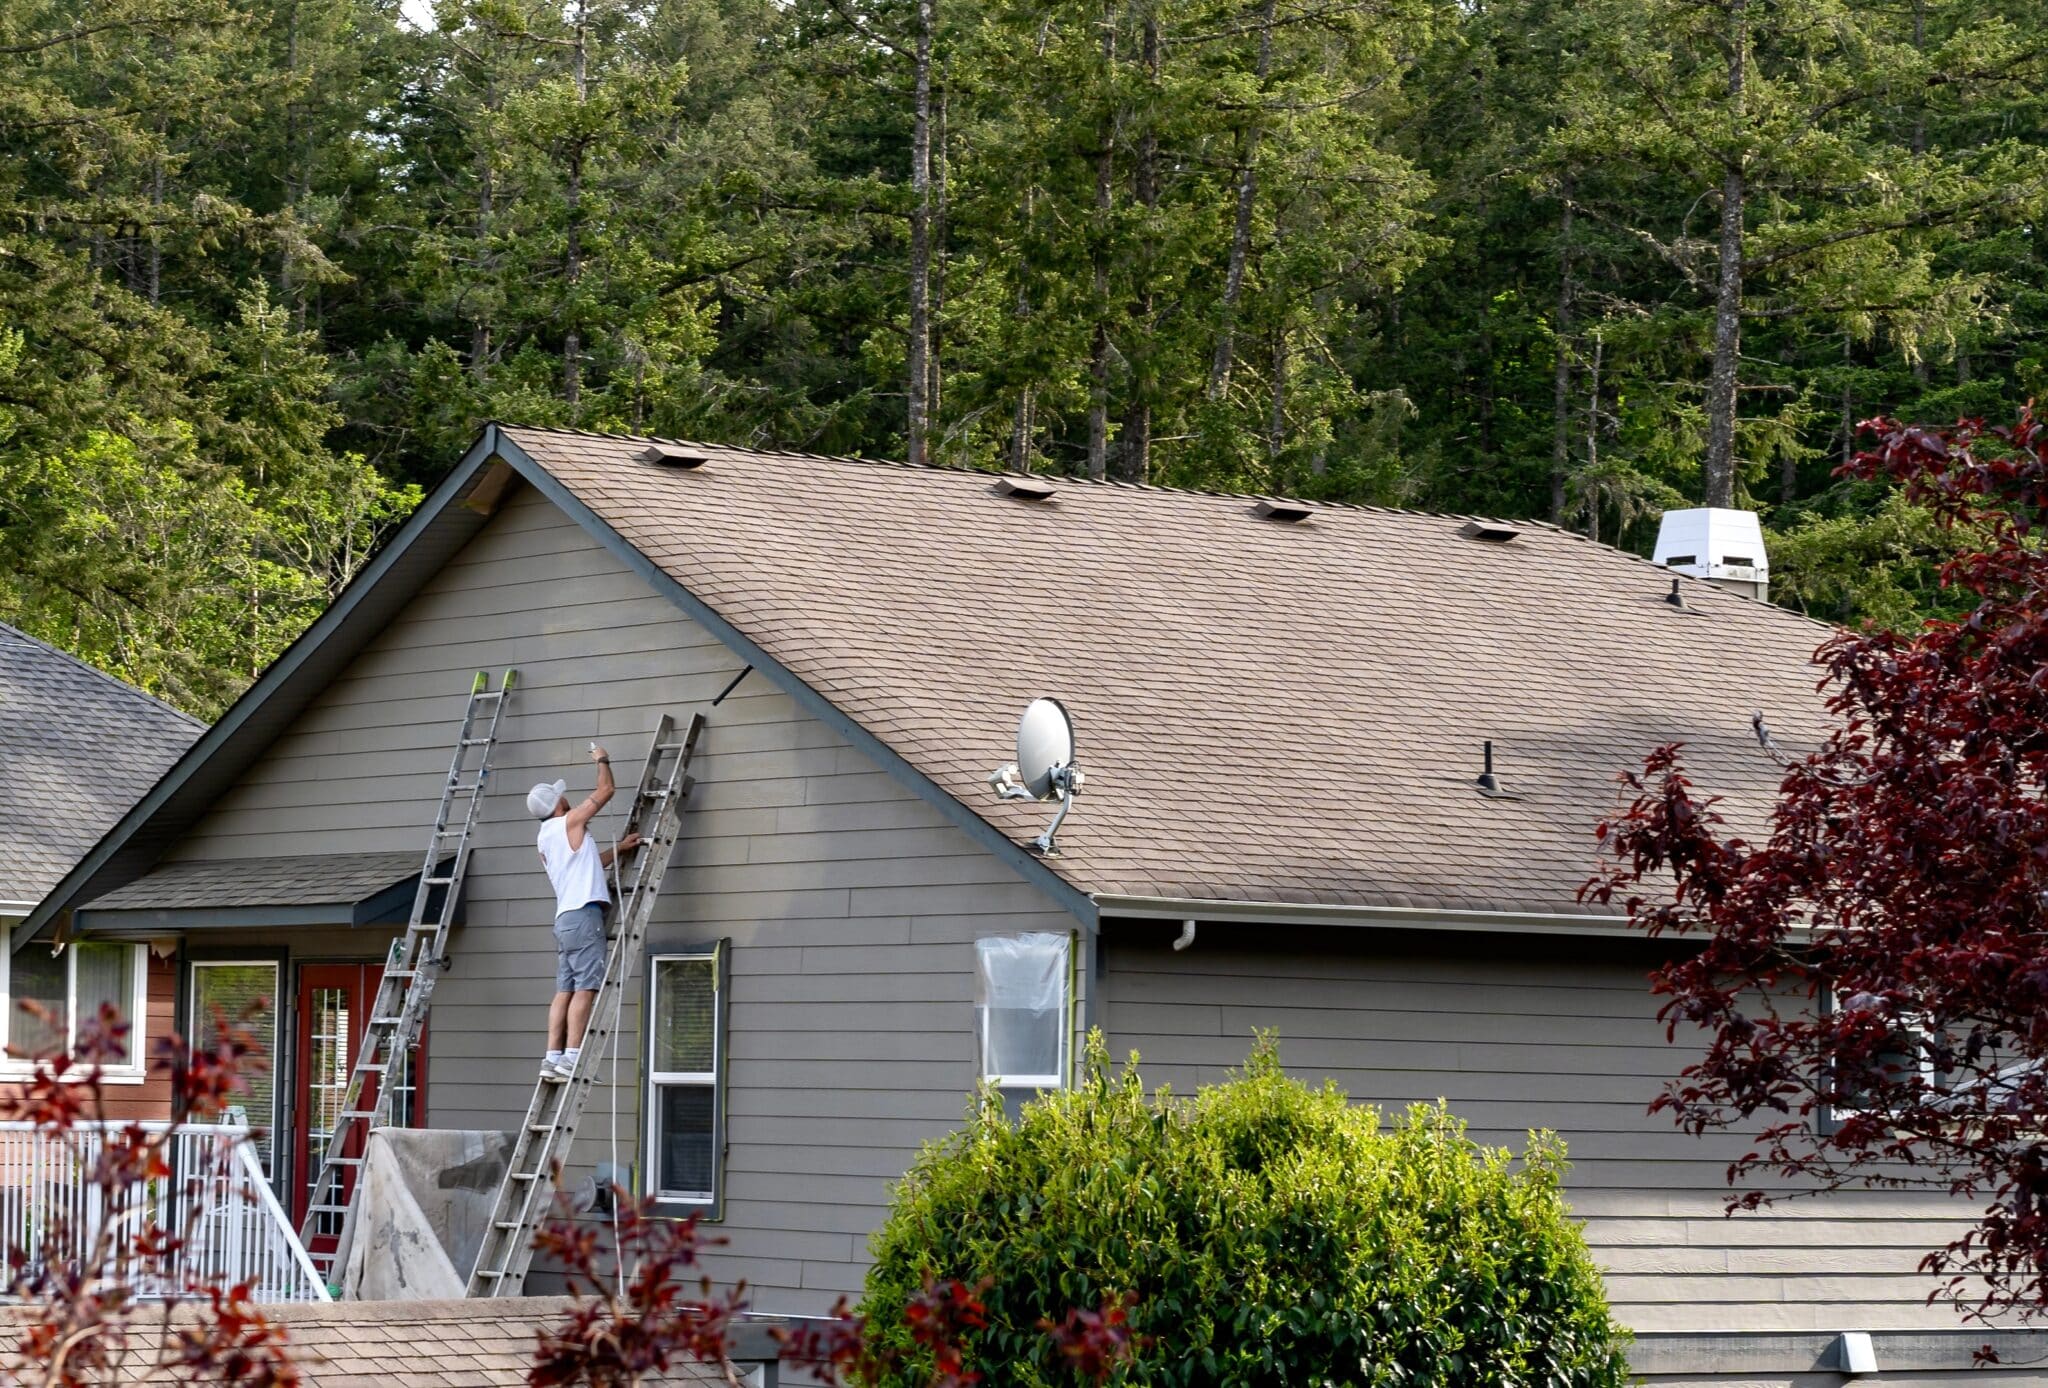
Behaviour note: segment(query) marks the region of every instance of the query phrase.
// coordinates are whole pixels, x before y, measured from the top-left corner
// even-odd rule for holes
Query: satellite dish
[[[1056,698],[1040,697],[1027,706],[1019,724],[1016,740],[1017,760],[998,769],[988,778],[992,790],[1002,799],[1058,800],[1061,806],[1053,821],[1033,844],[1039,853],[1057,855],[1054,835],[1071,809],[1073,797],[1080,792],[1085,779],[1075,762],[1075,742],[1072,721],[1063,705]]]

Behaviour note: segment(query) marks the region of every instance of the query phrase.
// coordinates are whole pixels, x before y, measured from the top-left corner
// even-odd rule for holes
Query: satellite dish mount
[[[1072,808],[1074,797],[1081,791],[1086,777],[1074,761],[1074,735],[1072,722],[1063,705],[1054,698],[1038,698],[1029,705],[1022,716],[1017,733],[1017,760],[999,768],[988,777],[991,790],[1001,799],[1057,800],[1060,806],[1053,820],[1031,844],[1043,856],[1057,856],[1055,835]]]

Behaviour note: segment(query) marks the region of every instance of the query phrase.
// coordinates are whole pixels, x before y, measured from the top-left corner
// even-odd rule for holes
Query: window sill
[[[711,1224],[722,1222],[724,1212],[720,1201],[715,1198],[696,1200],[677,1197],[665,1197],[658,1194],[650,1197],[656,1217],[679,1220],[695,1215],[701,1223]]]
[[[106,1067],[100,1071],[101,1084],[128,1087],[141,1086],[147,1082],[147,1073],[141,1067]],[[38,1073],[35,1066],[16,1063],[0,1064],[0,1084],[22,1084],[33,1080]],[[61,1083],[76,1084],[86,1082],[83,1072],[68,1072],[58,1077]]]

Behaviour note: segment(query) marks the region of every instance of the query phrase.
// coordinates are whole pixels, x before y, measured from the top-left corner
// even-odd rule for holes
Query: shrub
[[[897,1190],[891,1217],[877,1235],[862,1311],[899,1358],[876,1388],[906,1388],[930,1377],[903,1325],[906,1311],[934,1277],[977,1287],[988,1324],[969,1336],[968,1359],[989,1388],[1071,1382],[1074,1372],[1040,1328],[1077,1308],[1128,1303],[1136,1350],[1113,1374],[1114,1382],[1161,1384],[1539,1385],[1575,1388],[1626,1384],[1623,1337],[1610,1318],[1600,1279],[1560,1191],[1565,1154],[1554,1136],[1533,1134],[1524,1157],[1477,1145],[1442,1106],[1417,1106],[1388,1128],[1374,1109],[1351,1107],[1333,1084],[1315,1089],[1284,1076],[1272,1038],[1261,1037],[1242,1074],[1185,1099],[1145,1092],[1133,1061],[1113,1073],[1098,1037],[1091,1040],[1082,1086],[1029,1103],[1015,1123],[985,1094],[962,1132],[926,1148]]]

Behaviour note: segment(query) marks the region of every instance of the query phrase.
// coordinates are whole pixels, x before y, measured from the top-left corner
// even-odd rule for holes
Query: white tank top
[[[595,834],[586,827],[581,849],[569,847],[566,816],[557,816],[543,822],[538,835],[538,847],[556,897],[558,916],[589,904],[610,902],[605,872]]]

